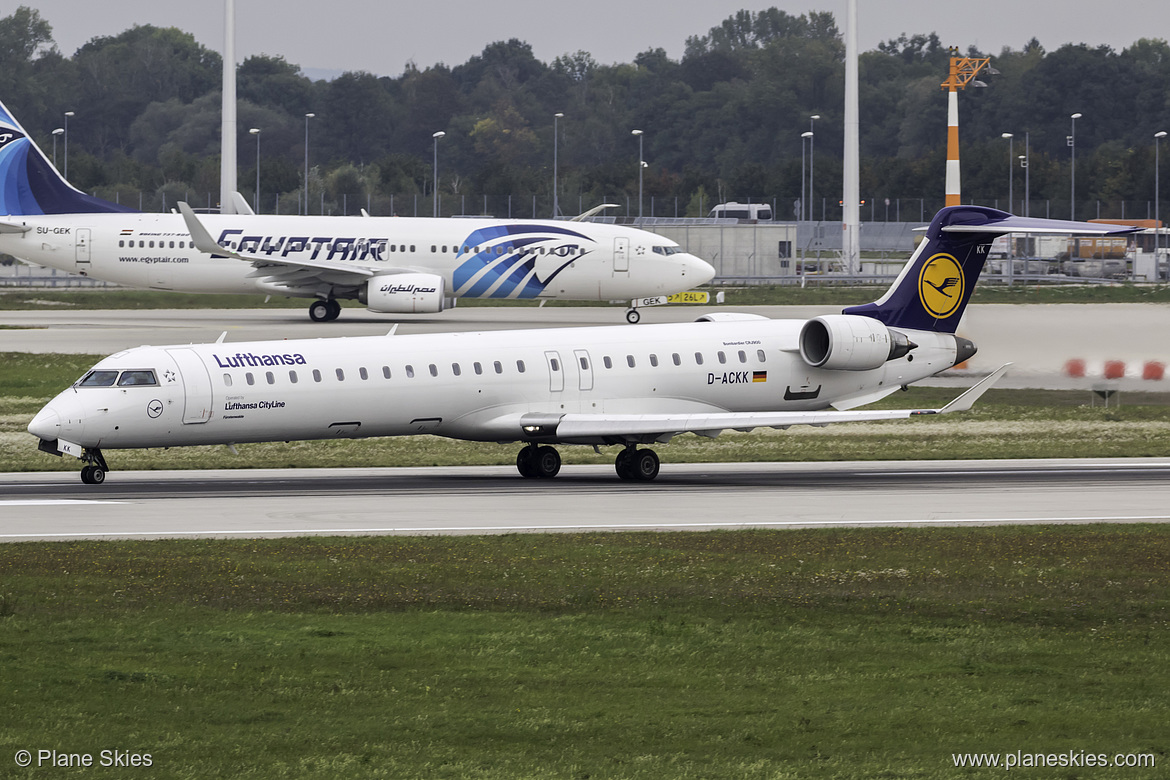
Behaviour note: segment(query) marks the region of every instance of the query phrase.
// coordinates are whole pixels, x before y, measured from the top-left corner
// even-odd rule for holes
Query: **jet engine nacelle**
[[[799,339],[799,349],[802,359],[811,366],[828,369],[849,370],[868,370],[880,367],[887,361],[906,355],[914,346],[904,334],[889,329],[882,322],[868,317],[852,315],[825,315],[808,320],[802,328]]]
[[[445,289],[443,277],[431,274],[415,273],[406,273],[374,277],[368,281],[359,298],[371,311],[379,313],[435,313],[443,311],[445,302],[444,297]]]

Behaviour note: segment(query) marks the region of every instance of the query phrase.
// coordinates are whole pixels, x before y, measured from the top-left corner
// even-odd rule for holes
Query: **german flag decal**
[[[762,382],[767,382],[767,371],[754,371],[752,378],[753,383]]]

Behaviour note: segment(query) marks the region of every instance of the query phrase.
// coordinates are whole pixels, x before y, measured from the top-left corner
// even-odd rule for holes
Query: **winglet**
[[[231,200],[235,210],[234,214],[241,215],[254,215],[255,213],[244,197],[237,190],[231,193]]]
[[[207,254],[219,256],[228,256],[240,259],[244,258],[228,249],[217,244],[205,227],[188,204],[181,201],[177,205],[183,217],[189,232],[197,249]]]
[[[941,414],[970,410],[974,404],[994,383],[998,381],[1013,363],[1006,363],[1000,367],[938,411]]]

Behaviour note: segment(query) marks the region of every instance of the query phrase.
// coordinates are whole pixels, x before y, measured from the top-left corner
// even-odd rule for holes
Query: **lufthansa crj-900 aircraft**
[[[659,473],[659,459],[651,448],[638,448],[688,431],[712,438],[723,430],[901,418],[966,409],[1004,371],[1003,367],[943,409],[866,411],[855,409],[972,357],[976,347],[954,333],[995,237],[1009,232],[1126,233],[1136,228],[1022,218],[988,208],[963,206],[944,209],[933,220],[921,245],[887,293],[876,302],[808,320],[773,320],[750,314],[711,314],[694,323],[656,325],[643,328],[609,327],[140,347],[109,356],[44,407],[28,425],[43,451],[83,459],[82,481],[100,484],[108,468],[102,450],[207,444],[431,434],[467,440],[525,443],[515,462],[523,477],[548,478],[559,473],[561,458],[553,444],[617,445],[616,473],[626,480],[651,480]]]
[[[150,214],[137,212],[82,193],[63,179],[4,105],[0,103],[0,251],[30,262],[133,287],[200,293],[260,293],[313,299],[308,312],[315,322],[337,319],[341,299],[356,299],[377,313],[435,313],[452,297],[512,299],[628,300],[679,293],[710,281],[716,273],[710,264],[681,250],[676,243],[646,231],[599,223],[527,220],[238,215]],[[191,237],[190,224],[199,224],[212,238],[200,250]],[[630,323],[640,319],[636,307],[626,313]]]

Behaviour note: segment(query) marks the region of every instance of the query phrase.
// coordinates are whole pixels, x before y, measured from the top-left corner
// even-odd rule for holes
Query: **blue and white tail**
[[[985,263],[992,242],[999,236],[1011,233],[1102,235],[1119,235],[1139,231],[1140,228],[1108,224],[1020,217],[996,209],[974,206],[946,207],[937,213],[926,231],[926,236],[891,287],[880,299],[872,303],[846,308],[843,313],[871,317],[893,327],[954,333]]]
[[[0,102],[0,215],[21,216],[106,212],[130,212],[135,210],[85,194],[73,187],[61,176],[4,105]]]

